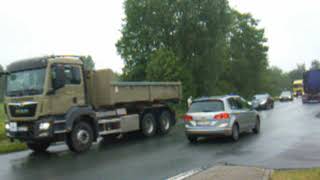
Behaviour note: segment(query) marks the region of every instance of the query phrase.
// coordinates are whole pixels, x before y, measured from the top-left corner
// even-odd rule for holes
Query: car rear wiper
[[[206,109],[204,110],[201,111],[203,112],[214,112],[212,110]]]

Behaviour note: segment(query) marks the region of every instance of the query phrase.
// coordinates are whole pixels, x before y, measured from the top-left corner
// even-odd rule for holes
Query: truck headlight
[[[5,129],[8,130],[10,129],[10,126],[7,122],[5,125]]]
[[[50,127],[50,123],[48,122],[43,122],[45,123],[40,123],[39,128],[41,130],[48,130]]]

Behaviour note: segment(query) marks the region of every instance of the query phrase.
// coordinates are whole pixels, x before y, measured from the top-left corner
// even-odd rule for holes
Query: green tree
[[[185,78],[184,86],[192,87],[192,91],[193,95],[208,95],[213,94],[219,90],[217,87],[220,78],[223,74],[223,68],[224,62],[227,58],[226,47],[227,49],[227,37],[231,21],[231,10],[226,0],[198,1],[194,0],[188,1],[154,0],[155,1],[141,0],[126,0],[125,7],[126,19],[122,31],[122,37],[117,44],[118,53],[123,57],[125,64],[124,71],[124,78],[128,80],[143,80],[147,78],[147,67],[154,57],[159,55],[158,49],[166,49],[174,54],[174,58],[172,63],[181,65],[188,73],[183,76],[190,76]],[[169,60],[163,60],[166,64]],[[154,68],[151,71],[159,71]],[[177,73],[172,74],[175,77]],[[191,95],[187,93],[186,96]],[[152,63],[158,63],[157,61]]]
[[[5,84],[5,77],[1,75],[2,72],[4,72],[4,69],[2,65],[0,65],[0,101],[1,103],[3,100],[4,92],[5,86],[4,88]]]
[[[194,94],[192,86],[190,86],[192,83],[191,71],[187,68],[185,66],[181,61],[179,61],[173,52],[167,49],[160,49],[156,51],[151,55],[151,57],[150,61],[147,65],[146,72],[146,80],[151,81],[177,81],[184,82],[184,84],[183,88],[185,93],[188,94]]]
[[[316,60],[316,59],[312,61],[311,64],[311,68],[309,69],[320,69],[320,64],[319,60]]]
[[[233,83],[236,88],[238,93],[246,95],[252,95],[260,91],[264,91],[262,86],[264,83],[262,79],[265,71],[267,70],[268,64],[267,56],[268,48],[265,44],[267,40],[264,35],[264,30],[258,28],[258,21],[249,14],[242,14],[234,10],[234,18],[233,23],[232,30],[230,34],[230,67],[231,65],[229,76],[230,74],[229,80]]]
[[[279,96],[280,92],[286,90],[290,90],[291,88],[291,82],[289,78],[288,73],[283,72],[280,68],[273,66],[269,68],[265,72],[263,76],[263,79],[265,79],[261,82],[264,82],[263,89],[264,89],[271,94],[275,96]]]
[[[128,80],[141,80],[172,81],[179,80],[183,83],[185,96],[194,95],[192,96],[215,95],[233,92],[246,96],[251,95],[259,91],[265,91],[265,81],[264,74],[268,74],[268,67],[266,39],[264,34],[264,30],[258,27],[258,20],[254,19],[250,14],[243,14],[231,9],[227,0],[206,0],[202,1],[196,0],[183,1],[161,0],[125,0],[125,12],[126,16],[122,30],[122,37],[116,44],[118,52],[124,60],[125,66],[123,70],[123,79]]]
[[[89,55],[83,58],[82,59],[84,65],[84,69],[87,70],[93,70],[95,68],[95,64],[91,56]]]
[[[301,79],[303,78],[303,74],[306,70],[305,64],[304,63],[302,64],[297,64],[297,65],[296,69],[293,70],[288,73],[289,78],[291,82],[291,83],[295,80]]]

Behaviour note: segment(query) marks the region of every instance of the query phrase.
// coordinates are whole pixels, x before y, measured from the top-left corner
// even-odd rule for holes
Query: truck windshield
[[[293,88],[302,88],[304,86],[301,84],[295,84],[294,83]]]
[[[42,69],[36,69],[17,72],[10,73],[7,77],[7,82],[6,95],[9,96],[19,96],[34,95],[41,94],[43,91],[44,82],[45,78],[45,68],[40,68]]]
[[[212,100],[210,101],[203,101],[193,102],[188,112],[192,113],[193,112],[215,112],[224,111],[224,105],[222,101],[218,100]]]

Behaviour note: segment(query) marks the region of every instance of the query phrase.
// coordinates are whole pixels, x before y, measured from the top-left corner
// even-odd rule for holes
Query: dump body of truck
[[[315,101],[320,102],[320,70],[312,70],[305,72],[303,76],[303,80],[304,94],[302,98],[303,103],[306,103],[311,101]]]
[[[120,82],[114,81],[114,76],[112,71],[107,69],[95,71],[86,71],[83,65],[83,57],[73,56],[50,56],[44,57],[29,59],[13,63],[7,67],[5,104],[6,122],[5,127],[7,137],[13,140],[19,140],[25,142],[32,151],[45,151],[52,142],[65,141],[71,151],[78,152],[82,152],[88,150],[91,146],[93,141],[97,141],[99,136],[104,139],[119,138],[122,134],[135,131],[141,131],[146,137],[150,137],[159,134],[163,135],[169,133],[176,121],[175,116],[175,112],[170,108],[169,103],[174,102],[178,102],[181,97],[181,84],[178,82]]]
[[[96,108],[112,106],[119,104],[148,102],[151,103],[157,102],[178,101],[181,97],[181,82],[129,82],[113,81],[113,72],[107,69],[105,70],[101,70],[90,72],[90,74],[87,78],[88,86],[89,98],[94,106]]]

